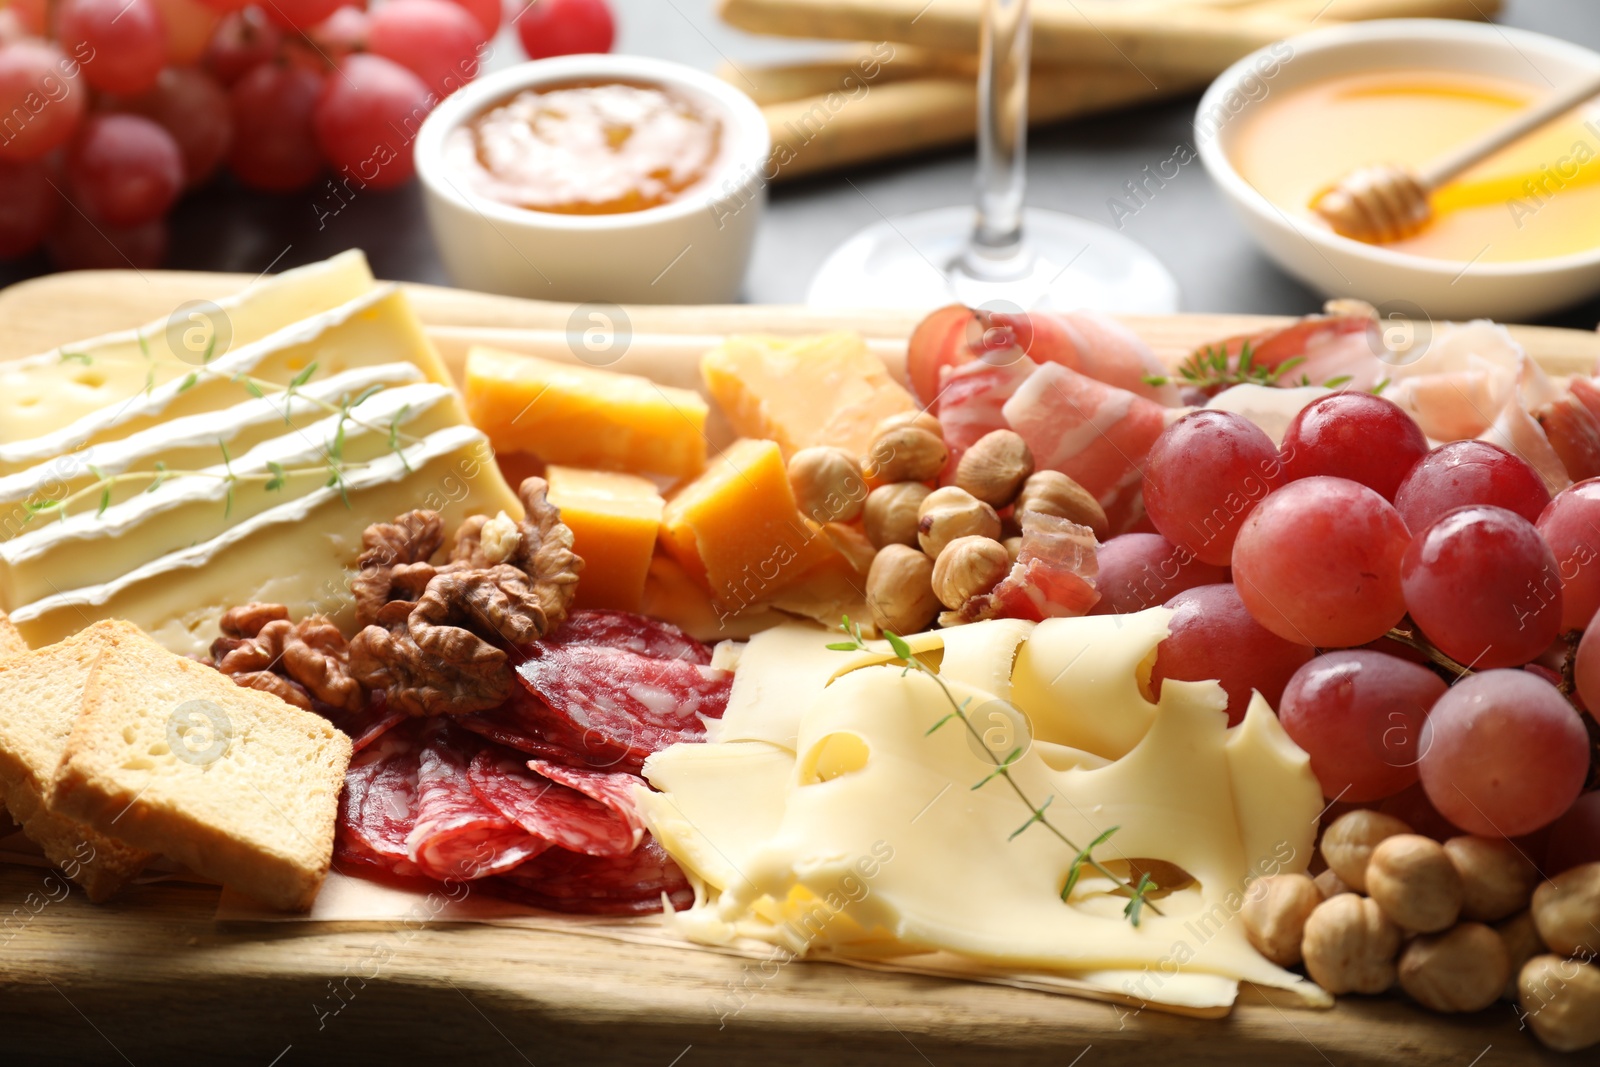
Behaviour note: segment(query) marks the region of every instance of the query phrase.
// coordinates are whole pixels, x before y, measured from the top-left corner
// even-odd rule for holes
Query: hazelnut
[[[849,523],[861,515],[867,494],[867,487],[855,459],[844,449],[820,446],[802,449],[793,455],[787,464],[787,472],[800,512],[819,524],[834,522]]]
[[[1100,503],[1081,485],[1066,475],[1056,471],[1045,470],[1035,472],[1029,476],[1015,502],[1015,510],[1018,515],[1028,511],[1060,517],[1090,528],[1097,539],[1103,541],[1109,536],[1108,520]]]
[[[1361,809],[1343,814],[1324,830],[1320,846],[1322,854],[1330,869],[1334,870],[1340,879],[1355,892],[1367,891],[1366,868],[1373,849],[1387,837],[1411,832],[1410,827],[1401,820],[1372,810]]]
[[[1365,871],[1367,892],[1388,918],[1406,930],[1421,933],[1435,933],[1453,926],[1460,915],[1464,894],[1462,881],[1441,844],[1431,839],[1417,834],[1400,834],[1385,839],[1373,850]]]
[[[1327,991],[1336,995],[1354,992],[1374,994],[1383,992],[1392,986],[1396,978],[1395,957],[1400,947],[1401,932],[1373,902],[1352,893],[1338,895],[1317,905],[1306,922],[1302,951],[1308,974]]]
[[[1007,551],[1009,557],[1014,564],[1019,557],[1022,545],[1022,538],[1018,536],[1004,538],[1003,544]]]
[[[912,410],[891,415],[884,418],[874,427],[873,439],[892,430],[908,426],[923,429],[943,439],[943,430],[940,421],[935,415],[923,410]]]
[[[996,511],[989,505],[976,499],[960,487],[950,486],[935,490],[922,501],[918,514],[918,543],[931,558],[937,558],[947,544],[960,537],[976,536],[999,540],[1000,524]]]
[[[1503,839],[1472,836],[1459,836],[1447,840],[1442,847],[1460,875],[1464,890],[1461,914],[1466,919],[1487,922],[1497,921],[1527,907],[1539,873],[1514,845]]]
[[[1478,922],[1463,922],[1443,933],[1419,936],[1407,944],[1399,959],[1398,980],[1405,992],[1425,1007],[1440,1013],[1474,1012],[1489,1007],[1503,992],[1512,973],[1510,960],[1501,938],[1492,928]]]
[[[1329,867],[1314,877],[1314,881],[1324,900],[1342,893],[1352,892],[1351,888]]]
[[[1524,1013],[1523,1018],[1544,1045],[1560,1051],[1576,1051],[1600,1043],[1600,968],[1590,962],[1563,959],[1554,955],[1540,955],[1524,965],[1518,978],[1518,999]]]
[[[1010,505],[1017,497],[1024,483],[1034,471],[1034,462],[1031,450],[1020,435],[1010,429],[999,429],[984,435],[963,454],[957,465],[954,483],[976,498],[998,509]]]
[[[1302,945],[1307,919],[1323,899],[1314,881],[1304,874],[1285,874],[1263,878],[1251,887],[1240,913],[1249,942],[1268,960],[1286,968],[1298,964],[1302,958]]]
[[[903,482],[876,487],[868,494],[864,508],[864,527],[871,544],[880,549],[892,544],[915,546],[917,542],[917,528],[920,506],[932,491],[921,482]]]
[[[1508,982],[1501,995],[1505,999],[1513,1001],[1517,1000],[1517,978],[1524,964],[1536,956],[1544,954],[1547,950],[1537,931],[1530,912],[1524,911],[1497,925],[1496,930],[1506,950],[1510,966]]]
[[[903,634],[918,633],[930,624],[938,610],[939,604],[932,591],[933,561],[920,551],[905,545],[889,545],[880,551],[874,559],[867,577],[866,598],[872,621],[880,630]]]
[[[1600,861],[1572,868],[1539,885],[1533,894],[1531,912],[1539,934],[1551,951],[1564,955],[1595,956],[1600,948]]]
[[[910,481],[927,482],[937,478],[946,464],[948,452],[941,437],[920,426],[906,425],[893,428],[874,437],[863,465],[865,475],[876,484]]]
[[[994,539],[978,536],[964,536],[952,541],[940,552],[934,565],[932,584],[935,595],[944,606],[953,610],[961,607],[972,597],[988,592],[1006,575],[1011,566],[1011,559],[1004,546]]]

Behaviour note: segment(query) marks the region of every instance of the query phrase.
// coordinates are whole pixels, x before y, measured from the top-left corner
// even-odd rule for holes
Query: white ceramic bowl
[[[1490,24],[1450,20],[1413,19],[1354,23],[1293,37],[1243,58],[1218,77],[1202,98],[1196,118],[1199,156],[1243,223],[1268,256],[1293,275],[1327,295],[1356,297],[1383,307],[1403,302],[1432,318],[1461,319],[1486,316],[1506,320],[1531,318],[1600,293],[1600,249],[1559,257],[1508,263],[1454,262],[1401,253],[1344,238],[1315,223],[1290,217],[1251,186],[1230,163],[1230,148],[1254,108],[1270,103],[1275,95],[1327,77],[1386,68],[1431,68],[1497,75],[1526,82],[1543,90],[1565,84],[1600,67],[1600,54],[1548,36]]]
[[[764,202],[770,139],[761,111],[747,96],[715,77],[686,66],[646,57],[599,54],[566,56],[521,64],[472,82],[444,100],[421,125],[414,149],[431,229],[447,270],[458,285],[488,292],[549,300],[581,302],[714,304],[737,302]],[[522,90],[578,80],[620,80],[658,84],[703,103],[724,120],[722,157],[715,175],[674,202],[640,211],[605,215],[568,215],[523,209],[469,192],[445,164],[445,138],[458,126]]]

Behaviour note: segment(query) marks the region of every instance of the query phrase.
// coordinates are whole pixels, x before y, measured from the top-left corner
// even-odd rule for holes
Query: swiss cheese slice
[[[943,688],[925,674],[882,662],[882,653],[834,653],[851,662],[830,669],[802,629],[744,648],[721,738],[758,733],[777,738],[679,746],[650,758],[645,774],[663,793],[641,799],[654,833],[697,879],[697,906],[672,918],[689,937],[719,944],[752,937],[803,952],[872,956],[952,952],[984,969],[1094,975],[1132,1002],[1189,1004],[1217,998],[1216,982],[1246,980],[1291,990],[1311,1004],[1329,1001],[1314,985],[1267,962],[1248,943],[1237,915],[1250,884],[1268,874],[1306,869],[1320,798],[1305,755],[1289,741],[1264,701],[1256,700],[1238,728],[1226,727],[1225,696],[1215,682],[1167,682],[1157,705],[1144,700],[1139,680],[1171,614],[1156,608],[1121,626],[1001,628],[957,638],[968,627],[908,640],[921,661],[938,660]],[[1134,859],[1162,860],[1186,870],[1194,882],[1155,897],[1136,928],[1121,914],[1126,901],[1108,880],[1090,872],[1066,903],[1059,897],[1076,850],[1029,820],[1029,806],[992,776],[995,757],[951,714],[951,698],[969,710],[1009,695],[1022,706],[1024,657],[1033,661],[1032,695],[1056,692],[1044,667],[1093,657],[1104,665],[1095,694],[1101,714],[1146,724],[1117,757],[1067,756],[1083,725],[1036,702],[1026,714],[1031,735],[1009,765],[1012,779],[1077,846],[1117,827],[1094,855],[1113,867]]]
[[[265,338],[298,321],[314,317],[360,296],[373,288],[373,277],[361,252],[352,250],[323,261],[260,279],[237,295],[220,299],[208,307],[196,302],[142,327],[71,344],[46,353],[0,363],[0,445],[37,438],[60,430],[95,411],[127,402],[148,391],[184,379],[210,350],[215,360]]]

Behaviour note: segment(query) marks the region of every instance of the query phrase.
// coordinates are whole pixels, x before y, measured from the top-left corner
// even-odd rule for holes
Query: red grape
[[[1501,669],[1481,672],[1458,681],[1436,702],[1423,729],[1420,777],[1429,798],[1440,813],[1466,832],[1490,836],[1518,837],[1546,826],[1570,808],[1583,786],[1589,764],[1589,737],[1578,714],[1557,689],[1526,671]]]
[[[1369,486],[1391,502],[1410,468],[1429,451],[1426,437],[1414,421],[1393,402],[1366,392],[1338,393],[1315,400],[1293,417],[1283,437],[1282,452],[1286,477],[1292,480],[1316,476],[1341,477]]]
[[[1573,867],[1592,862],[1600,862],[1600,792],[1591,792],[1583,795],[1559,818],[1550,826],[1544,873],[1548,876],[1553,876]]]
[[[478,48],[483,42],[480,24],[463,8],[446,0],[390,0],[371,16],[368,44],[371,53],[390,59],[414,73],[433,93],[443,98],[473,79],[478,71]]]
[[[1562,585],[1561,630],[1584,630],[1600,608],[1600,479],[1588,479],[1559,492],[1537,519],[1536,526],[1554,553]]]
[[[1448,511],[1470,504],[1485,504],[1505,508],[1534,523],[1551,500],[1541,476],[1523,459],[1496,445],[1475,439],[1447,443],[1419,460],[1403,481],[1394,499],[1397,510],[1413,534],[1422,531]]]
[[[1157,438],[1146,459],[1142,491],[1147,512],[1158,531],[1205,563],[1227,566],[1240,527],[1253,508],[1284,480],[1278,453],[1269,436],[1241,415],[1217,410],[1199,410],[1176,421]]]
[[[61,197],[52,184],[47,166],[42,161],[24,163],[0,163],[0,258],[12,258],[27,254],[37,247],[50,229],[61,206]]]
[[[35,41],[22,41],[0,47],[0,133],[0,160],[15,162],[36,160],[68,141],[80,125],[88,103],[88,90],[75,77],[76,65],[53,45]]]
[[[1594,709],[1600,709],[1600,626],[1591,625],[1585,630],[1576,650],[1573,673],[1577,694],[1586,708],[1591,709],[1591,715],[1595,714]]]
[[[1430,708],[1446,692],[1446,684],[1430,669],[1378,652],[1354,650],[1330,652],[1303,665],[1286,684],[1278,714],[1287,733],[1308,755],[1326,797],[1355,802],[1382,800],[1417,782],[1418,743]]]
[[[257,0],[199,0],[206,6],[224,15],[238,12],[255,5]]]
[[[1098,572],[1095,585],[1101,596],[1090,614],[1117,614],[1134,612],[1162,604],[1179,593],[1198,586],[1228,582],[1228,574],[1225,568],[1201,562],[1186,550],[1178,547],[1156,533],[1127,533],[1110,539],[1097,549]]]
[[[221,17],[220,12],[206,5],[200,0],[152,0],[160,14],[165,31],[165,43],[168,65],[175,67],[191,67],[200,61]]]
[[[83,77],[93,88],[109,92],[130,94],[142,92],[152,86],[167,60],[166,33],[160,14],[152,0],[61,0],[57,19],[61,43],[71,54],[85,56],[82,65]]]
[[[284,35],[280,28],[264,21],[257,8],[225,15],[213,35],[204,58],[205,66],[224,87],[230,86],[261,65],[273,59],[282,48]]]
[[[320,53],[336,63],[352,52],[367,49],[371,20],[366,11],[358,7],[346,5],[339,8],[325,20],[310,28],[306,35]]]
[[[1198,586],[1178,594],[1164,605],[1174,611],[1169,636],[1160,643],[1150,679],[1157,698],[1165,678],[1193,681],[1217,679],[1228,696],[1227,714],[1230,727],[1243,719],[1253,691],[1259,691],[1269,704],[1276,706],[1289,680],[1314,654],[1310,648],[1284,640],[1268,631],[1250,616],[1232,583]]]
[[[1233,578],[1250,613],[1268,629],[1288,640],[1320,647],[1349,647],[1379,639],[1399,621],[1406,611],[1400,585],[1400,562],[1411,539],[1397,513],[1376,491],[1347,479],[1313,477],[1292,482],[1268,496],[1249,516],[1240,531],[1233,551]]]
[[[174,138],[182,154],[186,186],[191,188],[202,184],[212,176],[228,149],[232,129],[228,95],[209,75],[194,69],[168,68],[162,72],[156,86],[145,94],[122,102],[122,108],[156,121]]]
[[[355,54],[345,60],[337,74],[329,78],[315,108],[313,119],[316,141],[331,164],[369,188],[388,189],[404,183],[415,173],[411,141],[434,101],[425,85],[414,74],[390,60],[375,55]]]
[[[503,17],[502,0],[453,0],[469,12],[479,23],[483,30],[483,40],[487,41],[493,38],[499,30]]]
[[[158,267],[166,253],[168,238],[167,221],[162,217],[133,227],[123,228],[94,224],[82,212],[68,207],[61,211],[57,222],[46,241],[46,248],[53,262],[61,269],[70,270],[148,268]]]
[[[513,18],[525,51],[532,58],[537,59],[569,54],[609,52],[614,41],[615,25],[611,11],[605,0],[533,0]]]
[[[1561,617],[1561,590],[1554,555],[1531,523],[1506,509],[1481,504],[1455,509],[1414,537],[1400,568],[1406,608],[1429,640],[1443,652],[1468,667],[1489,668],[1514,666],[1532,661],[1558,637]]]
[[[270,0],[262,6],[268,19],[287,29],[304,30],[322,21],[332,14],[346,0]]]
[[[309,185],[321,173],[323,164],[312,127],[312,112],[323,89],[323,78],[302,67],[267,63],[258,67],[232,86],[229,103],[233,127],[233,140],[227,159],[236,178],[247,187],[270,192],[292,191]]]
[[[73,200],[92,220],[116,227],[133,227],[163,216],[175,201],[184,183],[183,157],[175,140],[157,123],[140,115],[98,114],[87,119],[66,160],[66,175]]]

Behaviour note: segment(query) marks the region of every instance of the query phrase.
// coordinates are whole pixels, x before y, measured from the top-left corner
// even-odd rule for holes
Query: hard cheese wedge
[[[841,447],[858,456],[868,452],[874,427],[885,417],[916,408],[910,393],[890,376],[880,359],[869,350],[861,336],[849,332],[799,338],[734,337],[702,357],[704,384],[739,434],[778,441],[786,458],[801,448],[822,445]]]
[[[473,513],[522,515],[522,507],[499,474],[486,438],[472,427],[456,426],[433,434],[399,454],[387,454],[346,478],[343,488],[321,488],[235,524],[219,536],[132,567],[115,580],[45,597],[17,610],[11,617],[22,634],[35,647],[56,641],[99,618],[122,618],[134,623],[170,649],[183,654],[204,654],[218,633],[218,620],[227,608],[254,600],[286,604],[294,618],[321,612],[349,629],[354,617],[348,581],[366,526],[417,508],[439,511],[449,531]],[[113,554],[123,551],[114,541],[105,550]]]
[[[652,482],[637,476],[551,465],[547,472],[549,501],[560,509],[562,521],[573,531],[575,552],[586,562],[575,600],[577,607],[639,611],[661,521],[663,501]]]
[[[182,309],[139,328],[65,346],[43,354],[0,363],[0,445],[35,438],[59,430],[96,410],[125,402],[148,390],[182,379],[202,361],[209,346],[213,361],[256,342],[295,322],[326,312],[369,291],[375,284],[363,254],[353,250],[330,259],[259,280],[236,296]]]
[[[697,392],[658,385],[646,378],[475,346],[466,357],[466,404],[474,422],[487,433],[497,450],[531,452],[548,463],[627,472],[652,472],[681,478],[694,476],[705,466],[707,404]]]
[[[79,449],[124,438],[182,417],[233,406],[262,391],[403,359],[416,364],[428,380],[448,384],[447,373],[421,332],[420,324],[402,291],[386,285],[323,314],[292,325],[260,341],[237,348],[203,366],[189,368],[183,376],[155,386],[121,402],[89,412],[66,426],[35,438],[0,445],[0,474],[9,474]],[[267,384],[253,386],[243,378]]]
[[[808,572],[836,561],[841,554],[828,537],[799,513],[778,444],[772,441],[741,439],[727,448],[697,480],[682,489],[667,503],[662,520],[663,545],[685,568],[705,582],[715,602],[725,610],[735,611],[769,601],[784,589],[804,580]]]

